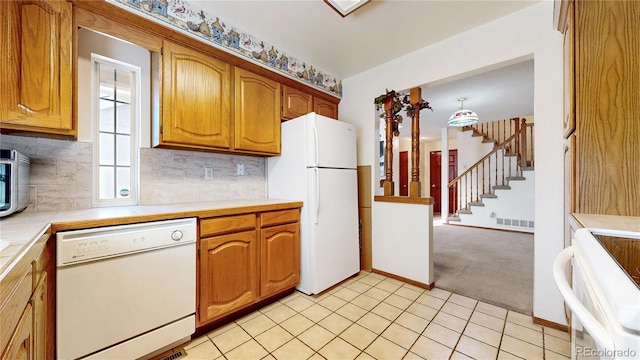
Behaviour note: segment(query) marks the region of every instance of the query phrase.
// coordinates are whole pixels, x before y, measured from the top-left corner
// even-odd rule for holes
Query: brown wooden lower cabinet
[[[300,255],[299,225],[298,222],[289,224],[279,225],[261,229],[260,243],[261,247],[261,270],[260,296],[266,297],[295,286],[299,283]]]
[[[39,282],[29,301],[24,309],[9,341],[0,358],[3,360],[12,360],[16,359],[27,360],[43,360],[47,359],[47,328],[48,324],[47,317],[47,273],[43,272]]]
[[[252,230],[202,239],[200,243],[200,301],[199,322],[203,324],[221,317],[235,310],[240,309],[255,302],[259,298],[258,291],[257,262],[258,248],[256,231]]]
[[[17,326],[1,358],[2,360],[17,359],[31,360],[34,359],[33,342],[33,329],[32,325],[33,319],[33,308],[31,303],[28,303],[21,316]]]
[[[293,209],[261,212],[199,219],[200,228],[198,278],[198,292],[197,297],[198,307],[197,328],[217,320],[232,314],[271,296],[291,289],[298,284],[300,267],[299,208]]]
[[[47,253],[53,249],[48,245],[49,233],[45,233],[31,248],[22,260],[18,262],[3,280],[0,290],[0,324],[2,328],[0,332],[0,360],[24,359],[29,360],[41,360],[52,358],[52,349],[47,348],[52,340],[49,333],[53,325],[51,321],[53,314],[53,309],[47,302],[53,290],[49,283],[46,269],[53,265],[50,262],[53,255]]]

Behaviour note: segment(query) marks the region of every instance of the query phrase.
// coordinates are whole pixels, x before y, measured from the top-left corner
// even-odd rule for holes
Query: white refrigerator
[[[307,294],[317,294],[360,271],[360,256],[358,208],[357,201],[357,183],[356,130],[354,125],[312,113],[282,123],[281,156],[268,158],[268,197],[303,201],[300,225],[301,251],[301,266],[299,290]]]

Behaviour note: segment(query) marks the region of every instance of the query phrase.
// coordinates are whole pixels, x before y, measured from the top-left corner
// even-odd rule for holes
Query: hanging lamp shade
[[[463,103],[466,98],[461,98],[457,100],[461,102],[461,109],[454,112],[451,116],[448,121],[448,126],[459,127],[466,126],[474,124],[478,122],[478,118],[477,114],[473,111],[464,108]]]

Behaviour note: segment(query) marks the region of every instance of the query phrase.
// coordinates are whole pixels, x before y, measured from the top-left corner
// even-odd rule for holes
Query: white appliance
[[[300,282],[297,289],[307,294],[316,294],[359,272],[360,268],[359,251],[359,226],[357,202],[357,179],[356,130],[354,125],[312,113],[282,123],[281,156],[268,158],[268,197],[303,201],[300,224],[301,248],[301,265]]]
[[[196,277],[196,219],[190,218],[62,232],[57,233],[56,337],[57,359],[137,359],[169,345],[187,341],[195,331]]]
[[[572,359],[612,359],[621,360],[640,359],[640,288],[631,276],[637,276],[640,269],[633,269],[633,275],[615,259],[620,256],[633,256],[640,257],[640,232],[632,232],[596,229],[580,229],[575,232],[572,244],[561,252],[556,259],[553,266],[554,279],[566,303],[572,312],[571,327]],[[572,283],[570,286],[564,268],[572,261]]]

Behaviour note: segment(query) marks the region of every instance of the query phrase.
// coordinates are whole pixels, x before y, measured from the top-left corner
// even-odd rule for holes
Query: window
[[[140,91],[140,68],[101,56],[92,54],[94,94],[94,142],[94,206],[137,205],[139,196],[138,185],[138,149],[137,130],[139,126],[140,108],[137,95]]]

